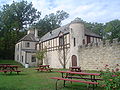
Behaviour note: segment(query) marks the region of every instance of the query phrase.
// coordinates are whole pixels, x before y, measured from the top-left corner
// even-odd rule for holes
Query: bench
[[[65,81],[77,82],[81,83],[90,84],[88,85],[92,84],[93,86],[93,90],[94,90],[94,85],[100,84],[97,82],[87,81],[77,80],[69,79],[58,77],[53,77],[50,79],[56,79],[57,80],[56,83],[56,90],[57,90],[57,84],[58,80],[64,80],[64,88],[65,86]]]
[[[71,78],[79,79],[92,80],[96,81],[97,83],[97,80],[104,80],[100,78],[90,79],[92,78],[86,78],[88,77],[85,78],[77,76],[67,76],[63,78],[69,78],[73,79]]]
[[[18,75],[20,71],[21,72],[20,70],[0,70],[0,72],[4,72],[6,74],[8,72],[12,73],[13,72],[17,72]]]

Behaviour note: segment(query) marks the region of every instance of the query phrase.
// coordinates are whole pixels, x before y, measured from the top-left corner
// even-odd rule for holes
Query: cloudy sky
[[[55,13],[58,10],[63,10],[70,14],[69,18],[63,21],[63,24],[66,24],[77,17],[81,18],[86,21],[89,22],[96,22],[103,23],[108,22],[115,19],[120,19],[120,0],[27,0],[28,2],[32,2],[34,7],[39,11],[43,12],[42,13],[42,17],[47,14],[51,13]],[[14,1],[12,0],[0,0],[0,6],[3,7],[1,6],[8,3],[9,4],[10,4]],[[23,1],[21,0],[13,0],[16,1]]]

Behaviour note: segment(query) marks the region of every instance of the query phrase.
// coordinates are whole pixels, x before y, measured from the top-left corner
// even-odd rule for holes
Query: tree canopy
[[[39,17],[41,16],[41,12],[34,8],[32,4],[33,3],[28,3],[28,2],[23,0],[23,1],[18,2],[14,2],[11,4],[9,4],[3,5],[1,9],[0,10],[0,59],[13,59],[14,57],[14,50],[15,45],[18,41],[20,39],[26,34],[26,28],[33,27],[38,29],[39,31],[39,36],[41,37],[46,34],[46,33],[51,31],[61,26],[63,20],[67,19],[69,16],[70,15],[66,12],[62,10],[55,11],[57,12],[55,13],[51,13],[47,15],[46,14],[43,18]],[[120,42],[120,20],[116,19],[117,20],[113,20],[104,24],[102,23],[96,23],[98,22],[93,23],[84,21],[80,18],[79,18],[84,24],[87,29],[91,30],[105,38],[102,39],[109,39],[111,40],[115,38],[118,38]]]
[[[61,11],[60,10],[56,11],[55,15],[54,13],[48,14],[50,15],[45,15],[45,17],[41,19],[40,20],[38,23],[37,22],[35,26],[39,31],[39,35],[40,37],[47,33],[48,32],[61,26],[61,22],[70,16],[69,15],[67,12],[66,12],[62,10]]]
[[[3,5],[2,10],[0,12],[0,58],[7,59],[13,59],[14,57],[14,51],[15,43],[17,43],[17,41],[25,35],[25,29],[23,32],[23,28],[24,29],[28,26],[32,25],[36,20],[39,20],[41,13],[34,8],[32,4],[33,3],[27,3],[27,1],[23,1],[19,2],[13,2],[10,6],[9,4]]]
[[[111,21],[105,24],[105,28],[106,36],[105,34],[106,39],[110,39],[111,40],[115,38],[118,38],[119,42],[120,40],[120,20],[115,20]]]

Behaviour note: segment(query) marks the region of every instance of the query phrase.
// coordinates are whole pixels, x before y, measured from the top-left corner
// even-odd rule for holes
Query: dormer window
[[[28,47],[30,47],[30,43],[28,42],[26,42],[25,46]]]

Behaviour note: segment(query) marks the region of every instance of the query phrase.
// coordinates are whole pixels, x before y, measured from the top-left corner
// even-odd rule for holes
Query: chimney
[[[29,30],[28,29],[27,34],[31,34],[29,33],[34,34],[34,30]]]
[[[35,37],[38,37],[38,30],[36,29],[34,29],[34,33]]]

